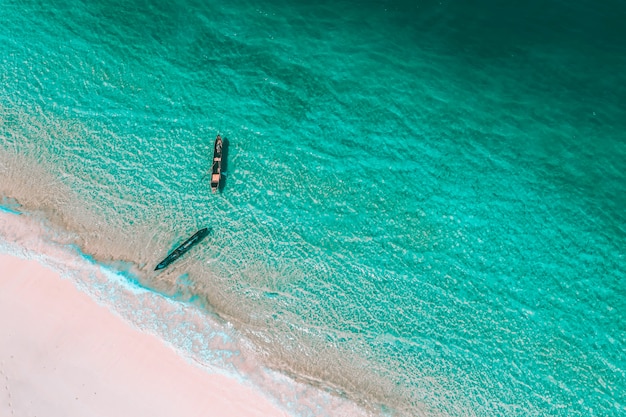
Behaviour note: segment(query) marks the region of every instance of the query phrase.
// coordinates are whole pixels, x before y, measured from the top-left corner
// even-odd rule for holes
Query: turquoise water
[[[524,5],[376,2],[211,2],[79,2],[0,1],[0,195],[19,202],[21,212],[47,219],[51,229],[62,231],[55,240],[122,271],[127,278],[151,290],[197,306],[235,328],[251,345],[264,366],[353,401],[376,415],[481,416],[619,416],[626,411],[626,136],[626,48],[623,7],[589,2]],[[229,142],[223,192],[213,196],[207,183],[214,137],[220,132]],[[152,272],[157,262],[198,228],[207,226],[213,232],[204,242],[162,274]],[[341,415],[330,407],[323,413]]]

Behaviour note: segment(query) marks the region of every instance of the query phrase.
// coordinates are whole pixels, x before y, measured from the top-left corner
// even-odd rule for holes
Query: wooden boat
[[[214,146],[213,162],[212,165],[211,181],[210,185],[213,193],[217,192],[220,183],[221,177],[222,153],[222,148],[223,144],[221,136],[217,135]]]
[[[198,243],[209,233],[207,227],[199,230],[192,236],[179,246],[173,251],[164,259],[156,266],[155,271],[163,269],[170,265],[173,262],[184,254],[195,245]]]

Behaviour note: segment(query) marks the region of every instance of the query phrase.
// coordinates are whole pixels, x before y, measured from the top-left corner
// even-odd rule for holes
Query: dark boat
[[[211,181],[210,185],[213,193],[217,192],[220,183],[221,177],[222,155],[222,150],[223,144],[221,136],[217,135],[214,145],[214,150],[212,168]]]
[[[170,265],[173,262],[188,251],[192,247],[198,243],[209,233],[207,227],[199,230],[192,236],[183,243],[173,251],[164,259],[156,266],[155,271],[163,269]]]

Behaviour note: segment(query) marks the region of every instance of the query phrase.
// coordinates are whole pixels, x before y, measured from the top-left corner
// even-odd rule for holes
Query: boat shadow
[[[221,169],[222,173],[220,178],[220,182],[218,188],[218,190],[221,194],[226,186],[228,178],[228,159],[229,141],[227,137],[222,137],[222,156]]]

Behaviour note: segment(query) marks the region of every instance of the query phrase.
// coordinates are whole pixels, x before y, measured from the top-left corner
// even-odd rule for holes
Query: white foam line
[[[75,287],[76,282],[62,278],[55,265],[47,266],[48,257],[3,240],[0,244],[0,250],[11,255],[0,254],[0,317],[12,318],[1,322],[3,331],[11,335],[0,346],[0,372],[4,388],[0,391],[0,415],[46,415],[55,417],[92,416],[173,416],[276,416],[286,417],[287,413],[279,408],[250,384],[237,377],[194,366],[157,338],[145,332],[140,332]],[[145,290],[124,291],[116,281],[111,285],[126,294],[148,299],[153,297]],[[87,266],[90,274],[97,272],[97,265]]]
[[[43,265],[68,281],[98,304],[105,307],[122,322],[143,334],[155,336],[189,364],[193,364],[202,369],[208,374],[226,377],[254,391],[266,401],[289,411],[290,415],[311,416],[336,415],[337,410],[346,416],[363,416],[367,414],[357,406],[312,387],[294,381],[288,377],[263,367],[255,357],[254,348],[227,323],[220,323],[198,307],[171,299],[142,287],[112,269],[90,261],[68,247],[45,241],[46,232],[41,220],[26,214],[20,216],[0,211],[0,252]]]

